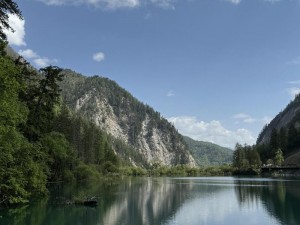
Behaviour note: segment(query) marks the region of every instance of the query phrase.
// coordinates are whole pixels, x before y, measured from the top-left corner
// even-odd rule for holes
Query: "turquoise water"
[[[289,224],[293,225],[300,224],[300,180],[288,179],[248,178],[218,177],[202,177],[198,178],[135,178],[99,183],[90,183],[78,186],[56,186],[52,188],[52,193],[48,198],[34,201],[31,205],[24,206],[20,208],[0,211],[0,225],[110,225],[215,225],[219,224],[232,225],[236,224],[247,225]],[[85,196],[97,196],[99,203],[98,207],[88,207],[62,204],[65,200]]]

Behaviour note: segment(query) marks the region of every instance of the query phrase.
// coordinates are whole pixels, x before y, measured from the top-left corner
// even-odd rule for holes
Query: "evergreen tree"
[[[246,159],[245,150],[244,151],[243,146],[238,143],[237,143],[235,147],[235,149],[233,155],[233,166],[238,168],[239,169],[243,169],[246,163]]]
[[[280,140],[279,147],[283,150],[281,151],[286,152],[288,144],[288,135],[286,129],[283,127],[282,127],[279,132],[279,142]]]
[[[270,154],[272,154],[269,156],[274,157],[275,155],[276,151],[280,146],[280,142],[278,133],[276,129],[274,129],[276,128],[272,129],[270,140],[270,146],[271,150]]]
[[[274,160],[274,164],[277,166],[281,166],[283,164],[284,160],[283,154],[280,148],[278,148],[275,154]]]
[[[27,104],[30,111],[29,114],[27,125],[24,129],[24,132],[28,139],[33,141],[37,141],[39,137],[44,134],[51,131],[55,114],[54,108],[60,101],[60,88],[58,82],[62,81],[61,69],[57,67],[50,66],[45,68],[40,69],[43,78],[39,80],[38,84],[29,91],[31,91],[28,95]]]
[[[12,14],[17,16],[21,19],[23,19],[22,14],[18,7],[18,6],[14,1],[10,0],[1,0],[0,3],[0,39],[2,39],[2,41],[5,41],[7,37],[6,38],[6,33],[5,35],[4,30],[9,30],[14,31],[10,24],[9,25],[8,17],[9,19],[9,14]]]
[[[27,122],[28,109],[24,103],[19,99],[19,95],[25,87],[25,84],[21,82],[19,78],[21,70],[16,66],[12,60],[7,57],[3,56],[0,59],[0,203],[15,203],[26,202],[27,200],[33,192],[40,193],[45,193],[46,189],[46,178],[45,171],[46,167],[44,162],[45,156],[38,145],[29,142],[22,134],[19,129],[20,125]]]

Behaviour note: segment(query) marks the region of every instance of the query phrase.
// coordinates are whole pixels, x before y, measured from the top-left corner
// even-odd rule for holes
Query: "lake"
[[[280,178],[276,179],[266,178],[206,177],[192,178],[131,178],[99,183],[88,183],[77,186],[54,186],[49,197],[41,200],[35,200],[32,204],[14,209],[0,211],[0,225],[129,225],[215,225],[219,224],[232,225],[238,224],[247,225],[289,224],[293,225],[300,224],[300,180],[289,178]],[[99,203],[97,207],[90,207],[62,204],[67,199],[86,196],[97,196]]]

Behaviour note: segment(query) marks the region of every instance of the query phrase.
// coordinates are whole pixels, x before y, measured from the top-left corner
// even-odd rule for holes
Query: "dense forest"
[[[115,154],[111,145],[112,141],[108,135],[93,124],[70,110],[61,100],[59,82],[64,78],[59,67],[46,67],[37,71],[31,68],[23,58],[12,59],[6,55],[5,47],[6,43],[1,41],[0,70],[0,145],[1,150],[0,159],[0,204],[9,204],[26,202],[32,194],[47,194],[47,184],[53,182],[82,180],[89,178],[95,178],[106,173],[115,172],[121,162]]]
[[[299,131],[300,114],[299,110],[300,104],[300,95],[298,94],[292,102],[288,104],[286,108],[281,112],[272,120],[270,124],[266,125],[262,130],[258,138],[256,145],[250,146],[237,144],[234,152],[233,161],[233,165],[241,170],[246,170],[250,168],[259,168],[262,164],[267,165],[280,166],[284,164],[289,164],[285,159],[298,153],[300,149],[300,129]],[[297,162],[298,165],[300,162]]]
[[[209,142],[197,141],[194,140],[188,137],[184,137],[184,139],[188,146],[192,154],[196,161],[199,166],[216,166],[226,164],[231,164],[232,160],[233,152],[232,150]]]

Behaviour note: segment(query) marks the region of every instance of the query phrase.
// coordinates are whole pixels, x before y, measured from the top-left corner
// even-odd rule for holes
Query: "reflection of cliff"
[[[169,179],[160,179],[156,180],[150,178],[141,182],[134,181],[130,181],[119,187],[121,192],[114,202],[107,210],[104,214],[100,224],[139,224],[143,225],[152,224],[159,224],[162,220],[166,219],[176,212],[176,211],[182,204],[185,200],[185,194],[192,188],[192,184],[176,185],[172,184]]]
[[[147,225],[166,224],[175,217],[184,224],[185,217],[186,217],[184,209],[188,209],[183,206],[189,203],[193,204],[196,198],[203,202],[211,201],[211,196],[216,196],[215,194],[224,190],[231,190],[212,181],[205,182],[195,179],[145,178],[136,178],[117,182],[115,181],[103,181],[103,183],[91,184],[85,184],[84,186],[64,187],[56,187],[51,198],[45,200],[24,208],[8,212],[0,212],[0,225],[77,225],[81,224],[88,225]],[[97,208],[91,208],[81,206],[58,204],[64,202],[60,199],[70,199],[76,196],[99,196],[99,204]],[[199,212],[194,209],[199,206],[198,204],[190,210],[196,213],[197,218]],[[210,212],[201,209],[202,214],[209,215]],[[221,203],[215,202],[215,206]],[[206,208],[205,202],[202,207]],[[217,216],[221,216],[218,211]]]
[[[279,223],[292,225],[299,224],[300,218],[299,210],[300,206],[300,196],[299,192],[300,188],[300,183],[298,182],[275,181],[271,182],[261,182],[258,186],[258,183],[251,183],[242,181],[238,180],[240,181],[236,181],[235,191],[236,191],[237,198],[241,204],[255,204],[259,201],[261,201],[264,207],[269,214],[277,219]]]

